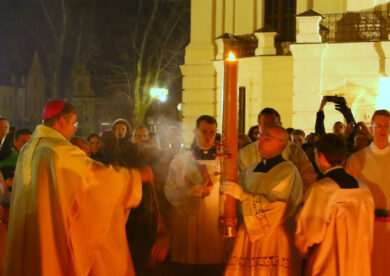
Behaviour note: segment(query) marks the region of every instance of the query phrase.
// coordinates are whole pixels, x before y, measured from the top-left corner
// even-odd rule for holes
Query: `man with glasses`
[[[63,101],[51,101],[46,104],[43,113],[43,124],[37,126],[30,140],[21,151],[16,168],[11,201],[4,275],[133,275],[134,273],[125,233],[125,226],[129,209],[139,204],[142,194],[141,180],[150,181],[152,177],[149,169],[135,170],[108,167],[87,157],[85,153],[68,141],[77,129],[77,110],[70,104]]]
[[[282,156],[282,152],[286,145],[289,137],[285,129],[277,125],[269,125],[262,131],[258,140],[258,152],[262,157],[261,161],[245,169],[239,176],[239,183],[225,180],[220,188],[221,191],[241,201],[242,211],[244,221],[240,226],[234,243],[234,247],[225,271],[225,275],[299,275],[300,269],[300,259],[299,254],[292,242],[295,229],[294,217],[302,199],[302,181],[296,168],[290,161],[286,161]]]
[[[291,142],[288,142],[282,153],[283,158],[292,162],[297,168],[299,172],[302,179],[304,190],[306,190],[310,185],[316,181],[316,174],[314,170],[313,166],[305,153],[300,146]],[[248,145],[240,150],[238,154],[238,166],[240,171],[254,164],[259,162],[262,158],[258,151],[258,141]],[[279,114],[275,109],[267,107],[262,110],[261,111],[258,116],[258,120],[259,130],[261,134],[268,125],[282,125],[281,118]]]
[[[355,153],[349,159],[346,166],[346,171],[354,177],[364,180],[368,187],[374,199],[375,209],[374,240],[372,259],[372,275],[386,275],[390,269],[390,217],[389,213],[390,205],[390,146],[388,141],[390,132],[389,126],[390,124],[390,113],[386,110],[376,110],[372,116],[370,129],[373,136],[373,141],[370,145]]]

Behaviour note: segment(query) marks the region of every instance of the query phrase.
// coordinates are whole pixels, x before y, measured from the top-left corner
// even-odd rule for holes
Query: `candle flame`
[[[233,52],[230,51],[228,55],[228,56],[227,60],[230,61],[236,61],[237,60]]]

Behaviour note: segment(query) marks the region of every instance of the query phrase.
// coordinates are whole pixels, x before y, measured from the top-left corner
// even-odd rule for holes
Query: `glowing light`
[[[383,109],[390,110],[390,77],[380,77],[379,86],[378,95],[376,99],[376,109]]]
[[[151,88],[150,93],[151,97],[156,98],[160,101],[163,102],[167,101],[168,89],[164,88]]]
[[[233,52],[230,51],[228,55],[228,58],[225,60],[232,61],[237,61],[237,60]]]
[[[167,95],[163,94],[162,96],[161,94],[159,99],[161,102],[165,102],[167,99]]]

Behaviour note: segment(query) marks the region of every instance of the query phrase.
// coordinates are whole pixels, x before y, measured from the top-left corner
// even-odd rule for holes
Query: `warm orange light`
[[[225,60],[232,61],[236,61],[237,60],[233,52],[230,51],[228,55],[228,58]]]

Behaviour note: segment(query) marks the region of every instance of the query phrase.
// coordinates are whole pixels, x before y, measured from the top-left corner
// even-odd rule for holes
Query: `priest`
[[[317,176],[314,170],[313,166],[305,153],[298,145],[288,141],[287,145],[283,148],[282,157],[287,160],[291,161],[297,168],[299,172],[302,179],[303,187],[304,191],[313,183],[315,182]],[[254,164],[258,163],[263,157],[258,151],[258,140],[241,149],[238,154],[238,166],[240,171],[241,171]],[[278,125],[282,126],[281,118],[279,113],[275,109],[267,107],[260,111],[258,118],[259,130],[261,134],[268,125]]]
[[[300,261],[299,254],[293,244],[293,237],[295,229],[294,217],[302,198],[302,183],[298,171],[292,162],[285,160],[282,156],[282,152],[288,141],[287,131],[279,125],[270,125],[262,131],[258,140],[258,150],[263,159],[259,162],[245,169],[239,176],[239,184],[231,181],[224,181],[220,188],[223,193],[228,194],[241,201],[244,221],[240,226],[234,244],[233,250],[225,270],[225,275],[300,275]]]
[[[390,270],[390,212],[390,146],[388,141],[390,132],[390,113],[386,110],[376,110],[373,115],[371,121],[371,130],[373,137],[373,141],[370,145],[355,153],[349,158],[346,167],[346,171],[355,177],[364,180],[368,187],[373,197],[375,206],[374,241],[371,266],[372,268],[372,275],[387,275]]]
[[[297,228],[295,236],[295,243],[301,253],[302,257],[307,258],[305,270],[305,275],[371,275],[371,256],[373,235],[374,213],[374,205],[372,197],[366,186],[347,173],[342,166],[345,160],[347,148],[345,139],[335,134],[326,134],[320,138],[316,145],[316,162],[319,169],[324,176],[321,180],[311,186],[305,196],[303,207],[300,211],[297,218]]]
[[[108,167],[87,157],[85,153],[68,141],[76,130],[77,124],[77,111],[71,104],[63,101],[51,101],[46,104],[43,113],[43,124],[37,126],[31,139],[21,151],[15,173],[9,218],[9,224],[5,263],[5,275],[67,275],[134,275],[133,268],[126,240],[125,227],[129,208],[137,205],[140,201],[142,194],[141,180],[150,180],[152,176],[147,168],[140,171]]]

